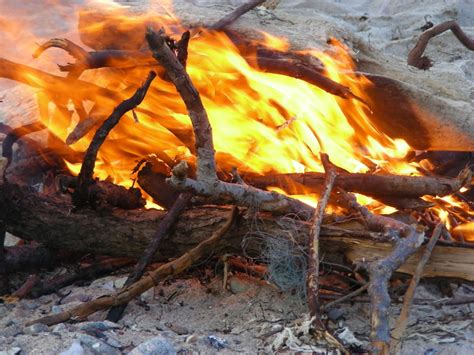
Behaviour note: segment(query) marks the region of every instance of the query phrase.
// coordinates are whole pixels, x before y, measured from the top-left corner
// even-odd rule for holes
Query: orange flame
[[[191,38],[187,70],[201,96],[212,126],[217,163],[221,170],[230,171],[234,166],[240,171],[264,174],[271,172],[287,173],[323,170],[319,158],[320,151],[328,153],[335,164],[352,172],[366,172],[369,165],[375,165],[382,171],[403,174],[418,174],[415,165],[405,162],[403,158],[411,147],[402,139],[393,139],[381,132],[372,124],[370,108],[358,101],[341,99],[299,79],[265,72],[249,65],[226,34],[204,30]],[[131,187],[130,173],[136,161],[151,154],[166,162],[172,162],[176,159],[194,159],[185,137],[192,138],[192,127],[184,105],[174,86],[157,77],[140,107],[154,114],[137,113],[139,123],[135,123],[131,114],[126,115],[110,134],[98,154],[94,175],[101,179],[112,178],[115,183]],[[86,9],[79,9],[78,25],[81,39],[85,44],[101,48],[141,49],[145,45],[144,34],[146,25],[163,25],[168,33],[179,34],[185,30],[172,12],[172,0],[155,2],[164,13],[130,17],[112,0],[101,0],[102,14]],[[350,88],[354,94],[370,102],[365,93],[372,84],[366,77],[355,73],[355,65],[347,49],[340,42],[332,41],[331,51],[309,50],[302,52],[322,62],[328,76],[333,80]],[[143,81],[152,66],[134,68],[109,68],[85,72],[81,78],[117,92],[130,93]],[[29,52],[34,52],[34,43],[43,41],[48,38],[37,38],[16,21],[11,21],[8,16],[0,16],[0,29],[6,33],[7,42],[13,43],[21,28]],[[55,135],[65,140],[77,123],[78,116],[62,117],[56,111],[55,120],[44,122]],[[269,48],[285,51],[289,48],[288,40],[263,33],[262,43]],[[67,59],[62,51],[51,50],[36,62],[41,68],[51,68],[51,60],[63,62]],[[360,201],[381,213],[393,211],[365,196],[357,196]],[[86,150],[93,136],[92,132],[71,146],[75,151],[82,152]],[[306,193],[296,197],[314,205],[317,197]],[[81,165],[66,162],[72,173],[77,175]],[[99,100],[102,111],[111,112],[113,108]],[[448,205],[458,203],[452,197],[442,199]],[[70,39],[78,39],[78,33],[72,33]],[[92,106],[90,102],[84,105],[89,112]],[[446,209],[440,208],[438,212],[441,217]]]

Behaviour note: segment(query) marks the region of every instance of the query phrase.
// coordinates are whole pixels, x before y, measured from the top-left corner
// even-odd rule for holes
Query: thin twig
[[[182,192],[179,196],[171,208],[162,219],[153,237],[144,254],[137,264],[132,272],[128,277],[123,287],[127,287],[136,282],[143,276],[147,267],[152,261],[152,259],[158,250],[160,243],[168,234],[171,228],[176,222],[181,213],[188,205],[193,195],[191,192]],[[126,308],[127,304],[126,304],[111,308],[106,319],[114,322],[120,320]]]
[[[75,205],[78,206],[86,204],[89,202],[89,191],[90,187],[93,183],[93,173],[98,152],[101,146],[104,142],[109,132],[116,126],[123,115],[141,104],[151,83],[156,76],[156,72],[150,71],[150,72],[146,80],[129,99],[125,100],[115,108],[109,117],[96,132],[86,152],[84,159],[78,178],[78,185],[73,196]]]
[[[391,351],[398,353],[401,342],[408,323],[410,309],[413,303],[416,288],[421,278],[425,266],[428,261],[435,246],[443,230],[444,226],[443,224],[438,224],[434,230],[431,238],[427,245],[421,258],[407,290],[405,294],[402,309],[395,328],[392,333]]]
[[[30,293],[32,297],[37,298],[41,296],[53,293],[64,287],[74,284],[75,282],[82,281],[93,280],[103,275],[106,275],[132,264],[132,259],[128,258],[108,258],[110,259],[103,260],[88,266],[83,267],[77,271],[60,275],[52,278],[41,283],[33,288]]]
[[[320,317],[320,307],[318,298],[319,292],[319,241],[321,226],[326,208],[336,179],[337,173],[333,166],[329,166],[326,172],[325,186],[322,195],[314,212],[311,222],[308,247],[308,266],[306,278],[308,304],[310,311],[310,316],[312,320],[312,324],[314,329],[322,330],[324,327]],[[321,159],[323,159],[324,154],[321,152]]]
[[[27,279],[20,288],[17,289],[12,295],[12,296],[17,297],[20,299],[24,298],[30,294],[34,287],[39,281],[40,278],[38,274],[32,274],[27,277]]]
[[[237,208],[233,207],[225,224],[208,239],[200,243],[194,248],[180,257],[161,266],[130,286],[111,295],[100,297],[90,302],[84,303],[69,310],[56,314],[37,319],[27,323],[26,325],[41,323],[49,326],[71,320],[83,320],[88,316],[96,312],[112,307],[128,303],[135,297],[155,286],[167,276],[175,276],[186,270],[196,262],[206,255],[209,255],[224,235],[228,232],[237,216],[238,212]]]
[[[322,306],[320,310],[326,310],[340,303],[346,302],[347,301],[359,295],[368,289],[369,285],[369,283],[367,283],[355,290],[335,300],[327,303]]]
[[[470,50],[474,50],[474,39],[471,38],[464,32],[456,21],[450,20],[435,26],[427,30],[421,34],[415,47],[409,52],[407,60],[408,65],[409,65],[426,70],[432,66],[432,61],[426,56],[422,56],[427,46],[430,39],[450,29],[456,37],[464,46]]]
[[[266,1],[264,0],[251,0],[243,4],[227,15],[209,27],[210,29],[217,30],[221,30],[228,26],[234,22],[243,15],[254,8]]]

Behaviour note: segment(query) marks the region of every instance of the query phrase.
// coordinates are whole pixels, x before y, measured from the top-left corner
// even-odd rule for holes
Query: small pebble
[[[32,335],[50,331],[47,325],[41,323],[37,323],[35,324],[34,324],[24,328],[23,332],[28,335]]]
[[[94,354],[99,355],[118,355],[122,353],[115,348],[96,338],[88,335],[83,335],[78,338],[81,345],[88,350]]]
[[[3,330],[0,331],[0,336],[5,337],[14,337],[18,335],[23,333],[22,329],[17,325],[15,324],[11,324],[13,325],[8,326]]]
[[[104,321],[90,322],[86,322],[82,323],[79,327],[80,330],[87,332],[95,332],[100,331],[102,332],[113,329],[118,329],[122,328],[122,326],[116,323],[106,320]]]
[[[207,338],[211,346],[218,350],[220,349],[224,349],[227,345],[227,340],[222,338],[220,338],[214,335],[209,335]]]
[[[63,308],[59,306],[55,305],[53,307],[52,305],[51,312],[54,314],[58,314],[63,312]]]
[[[190,332],[186,327],[174,324],[168,323],[164,324],[171,330],[175,333],[179,335],[186,335],[190,333]]]
[[[66,325],[63,323],[59,323],[61,324],[58,324],[53,328],[52,333],[60,334],[68,331]]]
[[[130,355],[175,355],[177,352],[174,346],[166,339],[162,337],[156,337],[148,340],[140,344],[132,350],[129,354]]]
[[[123,346],[122,344],[116,336],[115,334],[108,334],[105,340],[106,343],[111,346],[115,348],[122,348]]]
[[[29,310],[33,310],[37,309],[40,305],[38,303],[34,302],[27,302],[23,304],[23,307]]]
[[[335,322],[344,316],[344,311],[341,309],[337,308],[331,308],[327,313],[328,318],[332,321]]]
[[[191,334],[193,335],[188,336],[185,341],[188,344],[192,344],[197,342],[198,338],[199,337],[195,334]]]
[[[18,347],[14,347],[9,349],[0,351],[0,355],[16,355],[21,353],[22,349]]]
[[[68,349],[63,352],[62,352],[58,355],[85,355],[86,353],[84,349],[77,339]]]

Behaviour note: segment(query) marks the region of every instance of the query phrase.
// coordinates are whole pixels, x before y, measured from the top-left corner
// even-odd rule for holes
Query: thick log
[[[31,245],[26,245],[7,247],[5,249],[5,263],[6,271],[9,273],[20,271],[24,271],[43,268],[49,268],[56,264],[63,257],[39,244],[29,244]]]
[[[4,218],[7,231],[24,239],[42,242],[46,246],[58,250],[69,250],[78,253],[89,253],[136,258],[140,257],[149,243],[165,212],[157,210],[139,210],[125,211],[118,209],[101,216],[95,211],[84,208],[76,212],[71,212],[71,203],[67,196],[41,197],[24,188],[13,185],[1,185],[0,190],[0,214],[4,214]],[[218,251],[242,254],[242,238],[246,238],[245,251],[248,255],[261,256],[264,240],[268,235],[279,239],[289,235],[304,246],[309,230],[309,223],[285,217],[261,213],[256,221],[254,214],[244,214],[228,233],[221,243]],[[162,261],[179,256],[206,239],[225,222],[229,208],[221,207],[202,206],[183,213],[169,237],[163,241],[155,259]],[[321,251],[327,260],[334,260],[346,255],[355,262],[378,256],[386,256],[392,249],[392,245],[368,239],[368,234],[361,225],[345,233],[338,231],[323,224],[321,232]],[[452,277],[474,281],[474,261],[471,248],[436,246],[431,259],[426,265],[424,275],[428,277]],[[415,255],[399,271],[413,275],[420,256]]]

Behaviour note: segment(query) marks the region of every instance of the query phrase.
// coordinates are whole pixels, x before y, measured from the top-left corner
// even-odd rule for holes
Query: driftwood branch
[[[408,64],[417,68],[427,70],[432,66],[432,61],[426,56],[422,56],[430,40],[434,37],[446,31],[451,30],[456,37],[464,46],[470,50],[474,50],[474,39],[471,38],[464,32],[456,21],[452,20],[451,21],[447,21],[433,27],[423,32],[420,36],[414,48],[409,52],[407,62]]]
[[[213,30],[221,30],[233,23],[244,14],[265,2],[265,0],[249,0],[248,2],[244,3],[233,11],[215,23],[208,27]]]
[[[134,269],[125,282],[124,287],[127,287],[136,282],[144,275],[146,268],[152,261],[154,256],[158,250],[161,242],[168,234],[173,225],[174,225],[182,212],[188,205],[193,195],[189,192],[185,192],[180,194],[171,208],[165,215],[161,221],[159,226],[155,233],[151,242],[148,246],[144,254],[136,265]],[[121,318],[127,304],[123,304],[123,305],[111,308],[107,316],[107,319],[116,323]]]
[[[33,54],[33,58],[38,58],[44,51],[50,48],[60,48],[64,50],[79,62],[87,63],[89,56],[88,52],[78,45],[67,39],[53,38],[44,43],[37,48]],[[74,68],[75,70],[69,72],[74,76],[79,77],[82,72],[87,68],[85,64],[82,66],[75,65]],[[58,65],[61,71],[64,71],[64,66]]]
[[[148,76],[144,84],[138,88],[134,95],[117,106],[109,117],[97,131],[94,136],[86,152],[84,159],[78,178],[78,185],[73,196],[75,204],[78,206],[86,204],[90,202],[90,189],[93,184],[93,174],[95,163],[99,149],[105,140],[109,132],[116,126],[123,115],[127,112],[137,107],[143,100],[147,91],[156,75],[152,70]]]
[[[94,313],[108,308],[128,303],[132,299],[154,286],[157,286],[166,276],[175,276],[186,270],[203,257],[212,253],[215,247],[232,226],[238,213],[238,209],[234,207],[229,214],[225,224],[209,238],[202,242],[194,248],[177,259],[167,263],[159,267],[132,285],[109,296],[101,297],[61,313],[44,317],[28,323],[29,324],[42,323],[49,326],[70,320],[81,320]]]
[[[323,330],[324,326],[321,320],[320,312],[319,295],[319,250],[321,226],[323,222],[324,213],[329,201],[334,184],[337,176],[336,171],[333,167],[330,167],[326,172],[326,177],[323,192],[311,220],[310,234],[308,240],[308,266],[306,278],[308,304],[312,321],[313,328],[319,330]],[[323,159],[323,154],[320,155]]]
[[[345,204],[348,209],[358,212],[363,217],[370,229],[383,232],[393,239],[395,244],[391,253],[387,256],[368,263],[366,267],[369,273],[370,283],[368,290],[371,302],[371,340],[373,348],[373,352],[377,354],[388,354],[390,341],[389,309],[391,301],[388,289],[388,283],[394,272],[408,260],[408,258],[416,252],[424,240],[424,233],[416,228],[394,219],[379,215],[375,215],[370,212],[364,207],[359,205],[353,195],[340,191],[341,197],[341,203]]]
[[[444,227],[442,224],[438,224],[434,230],[430,240],[424,249],[423,255],[421,259],[405,294],[403,304],[400,315],[394,330],[392,332],[391,351],[395,353],[399,353],[402,339],[408,323],[410,310],[413,303],[416,288],[422,276],[423,270],[431,255],[434,248],[442,233]]]

